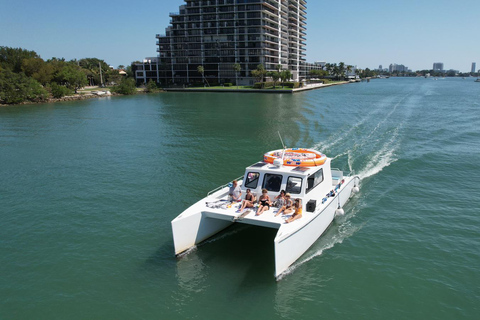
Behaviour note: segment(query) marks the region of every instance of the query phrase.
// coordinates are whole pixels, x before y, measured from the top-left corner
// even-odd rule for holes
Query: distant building
[[[160,68],[160,63],[158,57],[147,57],[140,63],[136,63],[132,65],[132,70],[138,86],[139,85],[148,83],[149,78],[159,83],[159,79],[163,72],[159,72]]]
[[[476,63],[474,62],[472,62],[471,71],[471,73],[475,73],[476,69]]]
[[[433,69],[434,71],[438,71],[443,72],[444,68],[444,64],[441,62],[435,62],[437,63],[433,63]]]
[[[390,73],[395,72],[407,72],[409,71],[408,67],[407,67],[403,65],[395,64],[390,64],[389,66],[389,70],[388,70]]]
[[[378,70],[382,71],[383,70],[383,66],[380,64],[378,68]]]
[[[447,74],[451,76],[453,75],[457,75],[461,72],[459,70],[449,69],[450,70],[446,71]]]

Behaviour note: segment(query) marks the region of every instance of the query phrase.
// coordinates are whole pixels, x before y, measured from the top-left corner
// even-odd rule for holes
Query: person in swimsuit
[[[290,193],[286,193],[285,195],[285,199],[284,204],[275,215],[276,216],[277,216],[283,212],[283,214],[288,214],[292,212],[293,212],[292,205],[293,207],[293,202],[292,202]]]
[[[296,200],[295,198],[294,207],[295,211],[293,215],[285,221],[285,223],[289,223],[301,218],[302,216],[302,206],[301,201],[298,197]]]
[[[269,210],[271,203],[270,196],[269,198],[268,192],[266,189],[262,189],[262,195],[259,199],[259,206],[256,214],[257,216],[268,210]]]
[[[255,200],[255,196],[252,194],[250,189],[247,189],[245,198],[242,203],[241,207],[238,211],[238,212],[242,212],[246,207],[251,208],[254,206]]]
[[[275,207],[280,208],[284,205],[285,201],[285,190],[281,190],[279,194],[274,199],[274,203],[273,203]]]

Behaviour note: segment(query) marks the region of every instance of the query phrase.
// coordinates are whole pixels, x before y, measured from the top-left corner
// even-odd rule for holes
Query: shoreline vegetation
[[[83,100],[99,97],[122,95],[130,95],[140,93],[153,93],[173,91],[194,92],[228,92],[291,93],[360,81],[360,79],[374,79],[378,77],[399,77],[426,76],[428,70],[419,71],[412,73],[377,74],[375,70],[365,69],[357,69],[352,73],[354,67],[341,62],[337,64],[327,63],[323,68],[310,70],[306,81],[298,82],[291,82],[292,76],[290,70],[282,69],[281,65],[276,66],[276,71],[267,71],[261,63],[249,73],[257,82],[251,86],[241,86],[231,82],[230,79],[224,79],[219,83],[209,83],[203,66],[198,66],[197,70],[202,79],[189,84],[159,83],[152,80],[138,87],[133,72],[133,66],[137,61],[133,62],[128,66],[119,65],[116,69],[108,64],[103,60],[96,58],[75,59],[68,61],[54,57],[45,61],[36,52],[20,48],[13,48],[0,46],[0,106]],[[241,68],[239,64],[234,64],[235,80]],[[348,75],[355,74],[355,79],[349,79]],[[431,76],[441,76],[436,74],[431,70]],[[442,76],[453,76],[447,73]]]

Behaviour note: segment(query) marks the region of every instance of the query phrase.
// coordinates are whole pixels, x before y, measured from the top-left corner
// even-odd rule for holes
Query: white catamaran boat
[[[266,153],[262,161],[247,167],[243,177],[237,179],[242,192],[242,199],[248,188],[258,198],[261,194],[261,189],[267,189],[269,195],[272,200],[283,190],[291,194],[291,198],[300,198],[302,205],[302,217],[286,224],[286,219],[291,215],[281,215],[275,216],[276,208],[271,208],[260,215],[256,215],[256,208],[248,208],[243,212],[238,212],[241,202],[229,202],[229,185],[221,186],[211,192],[204,198],[187,209],[172,221],[172,227],[175,250],[175,254],[179,255],[234,223],[240,223],[278,229],[274,242],[275,254],[275,277],[279,276],[305,252],[325,231],[329,227],[336,215],[343,215],[343,207],[352,194],[358,192],[359,176],[344,176],[342,171],[330,167],[331,160],[324,155],[312,149],[293,148],[277,150]]]

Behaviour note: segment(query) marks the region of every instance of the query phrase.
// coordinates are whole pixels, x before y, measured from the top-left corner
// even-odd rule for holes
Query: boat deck
[[[241,212],[237,211],[241,206],[242,202],[236,202],[232,203],[227,200],[228,188],[224,188],[219,190],[205,199],[198,203],[199,207],[195,209],[201,211],[207,217],[235,222],[271,228],[282,229],[282,233],[288,233],[300,228],[315,217],[326,207],[338,198],[335,196],[327,197],[323,204],[321,199],[317,199],[316,209],[313,213],[306,210],[306,204],[302,198],[303,207],[302,214],[302,218],[296,220],[289,223],[284,222],[294,213],[286,214],[275,215],[280,208],[272,207],[260,215],[256,215],[258,208],[258,203],[252,208],[247,208]],[[338,189],[337,195],[342,192],[343,187]],[[348,176],[345,185],[352,179]]]

